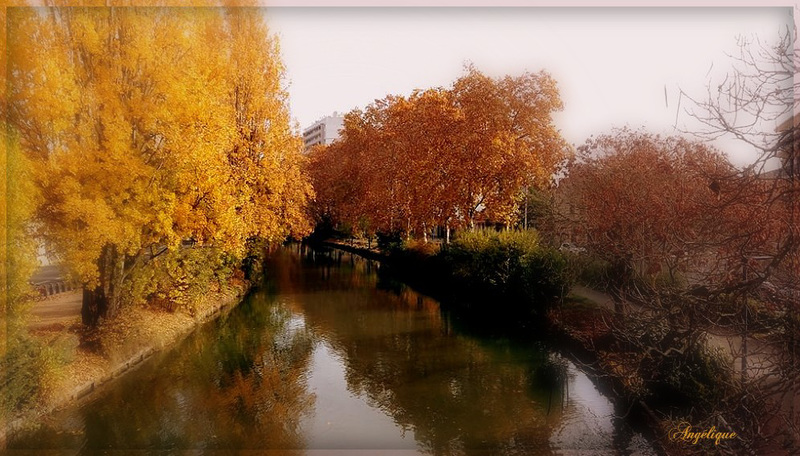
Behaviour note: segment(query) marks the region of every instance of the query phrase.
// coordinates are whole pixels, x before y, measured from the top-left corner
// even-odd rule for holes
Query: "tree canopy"
[[[439,88],[416,91],[408,96],[388,96],[361,110],[354,110],[345,116],[341,140],[311,151],[310,173],[317,193],[317,215],[363,229],[390,232],[419,232],[434,226],[467,227],[479,220],[508,223],[513,221],[523,187],[547,185],[557,166],[568,155],[568,147],[553,124],[551,115],[562,107],[555,80],[546,73],[526,73],[518,77],[491,78],[471,67],[449,89]]]
[[[152,254],[152,247],[177,248],[185,238],[241,256],[249,238],[258,237],[272,241],[304,234],[310,229],[303,212],[312,189],[301,173],[301,140],[290,127],[277,40],[271,36],[258,10],[229,8],[126,8],[78,8],[14,9],[9,11],[9,122],[20,138],[20,147],[32,165],[32,179],[42,195],[34,214],[36,235],[46,239],[87,290],[111,300],[109,310],[113,314],[115,294],[130,267]]]
[[[578,149],[578,158],[569,168],[569,176],[559,183],[559,194],[566,223],[581,230],[581,241],[589,250],[612,266],[616,286],[630,285],[632,279],[663,280],[673,284],[702,286],[723,293],[740,286],[742,259],[773,253],[781,235],[785,206],[771,203],[764,195],[777,181],[746,174],[732,166],[721,152],[703,143],[678,137],[666,137],[627,130],[619,130],[611,134],[591,138]]]

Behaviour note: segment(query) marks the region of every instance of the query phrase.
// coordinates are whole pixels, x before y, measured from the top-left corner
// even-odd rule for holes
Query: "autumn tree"
[[[347,114],[344,119],[343,139],[327,146],[317,146],[310,151],[309,170],[316,194],[314,210],[318,223],[325,220],[335,225],[340,224],[355,226],[360,219],[369,219],[374,226],[391,227],[391,217],[386,216],[392,212],[391,191],[386,196],[384,184],[392,184],[384,180],[385,174],[391,169],[391,164],[381,165],[381,157],[376,157],[379,150],[373,142],[378,136],[379,130],[375,125],[379,120],[369,117],[380,113],[379,109],[371,109],[366,112],[356,111]]]
[[[354,226],[366,218],[376,230],[426,234],[432,227],[458,228],[473,227],[477,219],[509,224],[513,221],[522,187],[543,186],[549,182],[557,164],[566,157],[568,148],[553,125],[551,115],[562,107],[555,82],[547,73],[527,73],[519,77],[489,78],[470,66],[466,74],[455,82],[452,88],[419,90],[407,97],[389,96],[346,116],[341,140],[327,147],[313,151],[311,171],[322,210],[331,217]]]
[[[739,281],[742,255],[764,252],[774,247],[782,228],[773,219],[781,210],[763,199],[764,192],[772,183],[754,176],[748,179],[742,178],[743,172],[731,165],[721,152],[702,142],[676,137],[665,137],[627,130],[618,130],[613,134],[590,138],[579,150],[578,157],[569,168],[569,176],[558,185],[564,211],[575,213],[566,219],[569,223],[583,225],[587,246],[594,254],[608,262],[614,272],[610,278],[622,298],[622,289],[637,279],[637,286],[657,285],[654,281],[677,286],[680,292],[695,285],[718,294],[730,292]]]
[[[311,188],[300,173],[300,144],[289,128],[285,93],[280,84],[282,70],[276,40],[270,36],[257,11],[244,9],[134,8],[49,8],[45,9],[16,9],[9,13],[9,71],[12,79],[9,94],[9,122],[19,131],[21,148],[34,164],[33,180],[44,196],[34,215],[39,235],[54,246],[61,260],[84,285],[84,323],[96,324],[101,316],[113,317],[120,306],[119,289],[130,272],[160,252],[176,249],[185,238],[241,256],[247,240],[255,236],[273,240],[308,229],[301,213]]]
[[[704,138],[728,137],[748,145],[755,153],[752,161],[743,172],[720,183],[732,190],[721,194],[721,203],[748,216],[747,229],[731,230],[729,226],[720,227],[730,240],[743,247],[737,252],[732,252],[730,260],[737,256],[740,263],[735,280],[730,280],[729,291],[737,295],[743,304],[736,325],[745,342],[752,317],[746,303],[753,298],[767,303],[776,310],[777,320],[770,327],[771,348],[759,355],[769,374],[748,382],[745,376],[747,355],[745,343],[742,352],[743,392],[735,403],[746,412],[738,421],[755,442],[776,442],[780,440],[795,448],[800,444],[800,415],[797,408],[798,349],[800,345],[800,292],[796,286],[800,281],[800,192],[798,142],[800,80],[797,71],[797,60],[800,56],[796,26],[783,29],[775,42],[755,38],[739,37],[737,51],[731,56],[731,69],[719,80],[710,80],[706,94],[696,96],[682,92],[689,100],[688,114],[703,125],[693,133]],[[768,230],[756,230],[752,225],[769,226]]]
[[[693,269],[698,259],[717,252],[710,251],[706,236],[715,230],[714,222],[706,216],[711,205],[717,198],[715,187],[717,180],[734,171],[721,153],[703,144],[676,137],[664,137],[621,129],[613,134],[591,138],[578,149],[578,159],[569,167],[569,176],[559,184],[560,199],[569,224],[582,226],[585,231],[587,249],[610,265],[610,285],[617,302],[622,302],[635,278],[644,278],[651,283],[655,278],[673,283],[698,280]]]
[[[729,176],[723,184],[738,190],[721,195],[726,206],[748,207],[743,190],[758,187],[757,204],[770,209],[767,217],[782,235],[772,239],[772,245],[746,249],[739,256],[771,256],[767,270],[772,274],[783,270],[784,280],[796,283],[799,279],[800,216],[797,171],[800,166],[797,153],[798,105],[800,90],[796,63],[800,53],[796,39],[796,31],[788,28],[780,32],[776,42],[770,43],[756,38],[738,37],[738,51],[731,56],[732,62],[731,68],[722,79],[709,81],[707,92],[702,98],[682,92],[682,96],[689,99],[688,115],[699,121],[702,127],[691,132],[705,139],[728,137],[747,145],[754,151],[752,162],[745,167],[743,172]],[[754,283],[740,282],[741,289],[752,289]]]
[[[302,140],[291,128],[287,93],[282,85],[284,70],[277,38],[270,36],[261,12],[255,9],[236,8],[225,10],[229,36],[223,42],[231,43],[227,61],[223,63],[226,79],[222,85],[228,90],[224,103],[233,107],[233,117],[235,128],[233,144],[227,145],[228,172],[233,180],[226,183],[237,199],[233,207],[237,221],[231,223],[244,230],[235,237],[240,242],[254,236],[274,242],[284,240],[288,235],[301,236],[310,230],[306,209],[306,202],[312,194],[311,185],[303,173]]]
[[[611,325],[620,346],[635,348],[640,364],[636,369],[669,384],[669,379],[682,378],[668,386],[690,397],[703,389],[686,385],[714,385],[718,393],[693,404],[697,410],[724,414],[736,431],[752,440],[757,429],[772,427],[753,411],[768,408],[780,409],[786,395],[776,399],[776,391],[788,392],[788,381],[776,379],[791,372],[791,363],[777,363],[774,372],[754,376],[748,362],[754,354],[748,347],[754,328],[778,338],[780,348],[763,348],[759,356],[763,367],[787,346],[791,317],[785,304],[777,306],[776,297],[785,296],[779,289],[773,297],[757,292],[761,284],[788,272],[775,264],[786,245],[786,224],[790,217],[790,205],[769,196],[783,185],[779,179],[735,168],[718,151],[700,142],[623,130],[588,140],[558,190],[567,213],[574,211],[568,222],[582,224],[586,232],[586,248],[609,265],[609,287],[621,313],[621,303],[627,299],[636,305],[634,311]],[[704,353],[706,330],[737,334],[741,346],[731,353],[737,360],[736,377],[726,364],[713,367],[717,375],[693,377],[697,373],[709,372],[712,358]],[[681,378],[664,374],[671,371],[688,373]],[[770,316],[764,311],[780,310]]]
[[[486,208],[486,217],[494,221],[510,223],[522,187],[535,186],[543,187],[548,184],[558,164],[566,158],[568,149],[552,121],[552,114],[563,108],[554,79],[544,72],[528,73],[516,78],[508,76],[494,80],[469,67],[467,74],[456,82],[453,89],[456,105],[463,114],[456,159],[461,163],[460,173],[455,176],[458,199],[457,210],[470,226],[482,207]]]

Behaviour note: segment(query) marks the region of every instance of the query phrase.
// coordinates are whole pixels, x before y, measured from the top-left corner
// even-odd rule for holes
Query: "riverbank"
[[[582,368],[596,383],[601,390],[611,395],[621,408],[627,411],[627,415],[642,419],[651,433],[652,442],[663,454],[676,455],[685,454],[685,450],[670,439],[670,431],[672,424],[667,420],[658,417],[652,407],[640,398],[644,385],[644,380],[624,353],[616,353],[607,349],[613,337],[607,323],[614,317],[613,313],[596,302],[583,296],[570,294],[560,308],[551,312],[548,316],[549,332],[568,352],[568,357]]]
[[[233,279],[223,291],[207,294],[191,308],[171,312],[155,307],[125,307],[112,322],[103,322],[95,331],[87,332],[81,324],[79,314],[69,325],[53,325],[31,329],[31,336],[41,342],[65,362],[47,382],[45,397],[33,407],[20,412],[0,428],[0,449],[4,446],[6,437],[21,429],[31,426],[47,414],[85,398],[126,373],[154,354],[177,343],[199,326],[234,308],[251,288],[253,283],[240,279]]]
[[[385,261],[389,259],[389,256],[385,253],[376,248],[371,249],[367,247],[358,245],[357,243],[349,244],[331,241],[322,241],[318,243],[321,246],[334,248],[351,253],[356,254],[364,258],[379,261]]]

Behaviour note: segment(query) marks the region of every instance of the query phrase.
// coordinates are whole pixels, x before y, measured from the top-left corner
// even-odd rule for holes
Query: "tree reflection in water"
[[[291,300],[316,334],[324,334],[325,339],[345,363],[346,380],[350,392],[363,398],[372,406],[390,415],[401,428],[412,430],[423,451],[439,454],[492,450],[505,454],[526,454],[533,449],[549,452],[549,436],[561,417],[567,368],[556,356],[544,351],[517,346],[508,340],[479,340],[453,333],[436,302],[404,286],[397,286],[390,291],[378,289],[376,275],[367,271],[376,269],[368,260],[340,260],[338,251],[330,255],[305,251],[305,268],[282,267],[283,272],[277,279],[277,288],[282,293],[297,293]],[[329,264],[339,262],[343,265],[327,271]],[[289,257],[275,260],[296,263]]]
[[[9,449],[74,448],[78,454],[100,449],[170,449],[259,450],[318,449],[361,450],[405,450],[440,455],[549,454],[574,452],[654,454],[651,448],[622,419],[610,422],[615,412],[609,401],[597,392],[589,379],[545,344],[492,336],[470,329],[475,322],[465,322],[440,309],[439,303],[401,284],[378,280],[379,264],[336,251],[320,252],[296,246],[276,251],[266,265],[269,279],[262,289],[218,321],[199,330],[175,348],[135,370],[80,407],[54,415],[44,427],[9,442]]]
[[[300,426],[302,418],[313,410],[314,396],[306,389],[307,371],[314,344],[306,328],[280,303],[272,302],[263,294],[255,294],[229,315],[191,335],[175,349],[160,356],[120,380],[79,408],[57,414],[38,430],[9,442],[8,449],[82,448],[84,452],[99,449],[226,449],[303,448],[306,442]]]

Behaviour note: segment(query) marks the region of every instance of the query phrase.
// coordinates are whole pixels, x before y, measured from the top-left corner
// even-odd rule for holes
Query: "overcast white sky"
[[[793,23],[791,8],[505,8],[304,8],[279,7],[267,10],[267,21],[280,38],[288,78],[292,114],[301,128],[335,111],[343,113],[390,94],[408,95],[414,88],[447,87],[463,73],[463,64],[469,60],[483,72],[496,76],[545,69],[557,79],[565,108],[557,117],[557,125],[568,142],[580,145],[591,134],[609,132],[612,127],[643,127],[657,133],[674,133],[674,124],[692,130],[692,119],[677,111],[679,88],[702,99],[708,79],[731,69],[731,59],[725,55],[736,51],[736,36],[757,37],[766,41],[775,40],[780,30]],[[748,161],[748,149],[720,142],[738,164]]]

